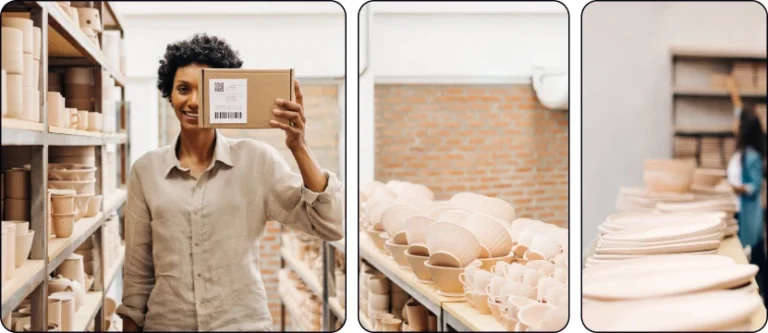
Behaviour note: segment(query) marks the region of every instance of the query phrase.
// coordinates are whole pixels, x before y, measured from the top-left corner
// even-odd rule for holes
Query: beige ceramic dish
[[[80,181],[91,180],[95,179],[96,167],[86,165],[78,164],[53,163],[49,164],[48,175],[48,180]]]
[[[93,180],[75,181],[64,181],[48,180],[49,188],[56,189],[71,190],[75,190],[77,194],[95,194],[95,185],[96,181],[94,178]]]
[[[641,258],[624,260],[618,260],[607,263],[594,268],[590,268],[582,270],[582,274],[584,281],[606,275],[645,274],[677,267],[692,267],[703,266],[732,265],[736,262],[729,257],[715,254],[709,255],[678,254],[670,255],[649,256]]]
[[[598,248],[629,248],[657,246],[679,244],[692,242],[721,240],[723,236],[723,232],[718,232],[707,235],[690,237],[691,238],[684,238],[672,240],[653,242],[614,241],[602,239],[598,242]]]
[[[459,279],[459,275],[465,270],[462,268],[458,268],[435,266],[426,261],[424,264],[427,268],[432,279],[435,283],[438,289],[438,294],[447,297],[464,297],[464,292],[463,287]]]
[[[422,215],[415,215],[417,216],[412,216],[406,219],[404,227],[408,244],[426,244],[426,235],[428,226],[436,221],[436,220],[430,217]]]
[[[427,247],[430,253],[445,252],[452,254],[460,260],[460,267],[464,267],[477,258],[480,252],[480,244],[476,237],[468,230],[461,226],[448,222],[435,222],[428,227],[426,242]]]
[[[685,253],[705,251],[718,249],[721,243],[720,240],[708,240],[706,241],[698,241],[673,244],[639,247],[630,247],[622,248],[618,247],[612,248],[600,248],[596,249],[596,253],[601,254],[614,254],[637,255],[653,255],[664,254]]]
[[[602,239],[620,241],[648,241],[646,242],[671,240],[706,235],[721,231],[725,226],[721,219],[708,219],[697,222],[679,222],[675,224],[664,226],[640,227],[632,228],[606,234],[602,236]]]
[[[415,276],[418,282],[424,284],[435,284],[430,275],[429,271],[425,265],[425,262],[429,260],[429,256],[420,256],[416,255],[406,252],[406,257],[408,261],[409,265]]]
[[[395,244],[390,241],[386,241],[384,245],[390,253],[395,262],[399,265],[401,269],[409,269],[409,264],[405,252],[409,245],[403,245]]]
[[[507,230],[508,223],[499,221],[497,218],[481,213],[477,213],[466,218],[465,228],[474,234],[478,241],[488,249],[489,253],[489,257],[499,257],[509,254],[513,246],[513,242],[511,236]]]

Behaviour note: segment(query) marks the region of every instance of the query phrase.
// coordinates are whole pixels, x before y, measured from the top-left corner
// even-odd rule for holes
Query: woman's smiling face
[[[172,93],[171,94],[171,103],[183,129],[196,129],[200,128],[198,125],[199,95],[200,91],[198,89],[199,70],[202,68],[208,68],[209,66],[201,64],[193,63],[186,66],[178,68],[175,74]]]

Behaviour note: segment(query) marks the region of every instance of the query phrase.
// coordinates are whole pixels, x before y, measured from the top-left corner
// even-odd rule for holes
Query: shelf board
[[[676,136],[689,137],[733,137],[734,135],[732,129],[723,127],[724,128],[705,128],[683,127],[677,126],[679,127],[675,127],[674,132]]]
[[[112,193],[104,195],[104,202],[105,213],[104,215],[106,219],[111,213],[117,210],[126,202],[127,198],[127,190],[124,188],[116,188]]]
[[[345,241],[343,238],[342,240],[330,242],[328,243],[338,251],[342,253],[346,252],[345,251]]]
[[[48,259],[49,257],[48,273],[52,272],[71,254],[90,236],[103,225],[104,219],[104,212],[99,212],[96,216],[88,218],[83,218],[75,223],[73,232],[71,236],[67,238],[51,238],[48,242]]]
[[[125,257],[125,244],[123,243],[118,251],[119,258],[117,262],[113,263],[113,267],[108,267],[105,277],[105,286],[104,290],[109,291],[110,288],[115,279],[123,266]]]
[[[306,327],[305,322],[303,321],[301,316],[297,317],[294,311],[300,308],[294,304],[292,299],[291,299],[285,295],[280,291],[278,291],[279,296],[284,306],[287,311],[292,323],[300,328],[304,331],[312,331],[310,328]]]
[[[301,279],[307,286],[317,297],[322,298],[322,286],[320,282],[317,277],[313,274],[312,270],[302,261],[296,258],[289,254],[285,249],[281,249],[281,255],[286,263]]]
[[[102,303],[102,292],[98,291],[91,292],[87,292],[84,303],[75,314],[74,321],[74,330],[76,331],[85,332],[90,324],[94,319],[101,307]]]
[[[123,132],[118,132],[120,133],[104,133],[103,136],[103,143],[106,144],[123,144],[127,142],[127,133]]]
[[[482,314],[472,307],[466,302],[448,303],[443,305],[444,312],[443,317],[445,324],[457,331],[499,332],[506,331],[505,326],[500,323],[489,314]]]
[[[12,311],[29,295],[33,292],[41,282],[45,279],[44,264],[44,260],[27,260],[23,265],[15,270],[13,278],[6,281],[2,282],[2,316],[4,317]]]
[[[87,59],[94,65],[99,65],[107,70],[115,80],[116,85],[125,87],[125,80],[124,76],[108,63],[104,54],[96,45],[92,44],[74,21],[58,7],[52,3],[46,2],[38,2],[42,6],[47,6],[49,15],[48,44],[48,55],[52,58],[58,57],[69,58],[76,58],[83,57]]]
[[[64,128],[52,126],[49,126],[49,133],[63,134],[80,136],[84,136],[101,138],[104,135],[100,132],[72,129]]]
[[[328,304],[331,310],[335,313],[337,317],[340,321],[344,322],[345,318],[346,310],[342,308],[339,302],[337,297],[329,297],[328,302]]]
[[[365,313],[363,311],[359,311],[358,318],[360,323],[365,330],[373,332],[374,331],[374,327],[372,323]]]
[[[44,128],[45,128],[44,124],[35,122],[3,117],[1,120],[2,124],[1,140],[3,146],[16,145],[43,145],[45,139]]]
[[[441,305],[445,303],[466,301],[464,297],[447,297],[439,295],[435,284],[423,284],[416,281],[416,277],[411,271],[400,268],[396,262],[377,248],[373,244],[365,233],[360,233],[359,238],[359,256],[387,277],[391,282],[396,284],[429,310],[431,312],[435,314],[441,313]]]
[[[730,59],[752,59],[757,60],[762,59],[766,59],[766,53],[765,49],[740,49],[728,47],[729,48],[720,48],[688,47],[674,47],[670,49],[670,53],[674,56],[678,57],[693,58]]]
[[[677,96],[713,97],[717,97],[730,98],[730,94],[725,88],[709,87],[692,87],[678,86],[673,88],[673,93]],[[739,93],[742,98],[766,98],[767,94],[766,89],[740,89]]]
[[[104,29],[111,30],[123,30],[122,23],[120,22],[124,22],[119,13],[113,9],[110,1],[104,1],[105,9],[102,13],[102,17],[103,25]]]

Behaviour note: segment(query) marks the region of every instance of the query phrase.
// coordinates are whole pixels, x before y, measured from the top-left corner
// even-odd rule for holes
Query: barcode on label
[[[217,92],[224,92],[224,82],[215,82],[214,91]]]
[[[243,117],[242,112],[215,112],[214,114],[214,118],[217,119],[242,119]]]

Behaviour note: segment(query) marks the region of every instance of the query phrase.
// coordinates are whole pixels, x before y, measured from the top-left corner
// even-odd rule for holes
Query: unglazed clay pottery
[[[394,204],[386,209],[382,214],[380,219],[386,232],[391,235],[396,235],[405,231],[405,220],[410,217],[421,215],[421,212],[406,204]]]
[[[611,263],[603,264],[597,267],[584,269],[582,273],[585,280],[594,278],[598,278],[605,275],[609,276],[627,274],[638,274],[643,275],[652,274],[658,271],[663,271],[671,268],[719,266],[730,265],[736,264],[732,258],[721,255],[704,255],[682,254],[675,254],[673,255],[663,255],[616,261]]]
[[[52,214],[52,218],[53,230],[57,238],[67,238],[71,236],[73,232],[74,226],[75,212],[68,214]]]
[[[15,331],[19,332],[23,330],[25,331],[29,331],[29,326],[31,317],[31,313],[12,312],[12,321]]]
[[[57,325],[57,326],[61,325],[61,300],[56,298],[52,298],[49,296],[47,300],[47,309],[48,323]]]
[[[87,130],[88,126],[89,112],[86,110],[78,109],[75,107],[66,106],[69,108],[77,109],[78,116],[78,120],[75,129],[80,130]]]
[[[28,54],[32,54],[34,50],[33,44],[34,40],[33,32],[34,28],[32,20],[28,18],[6,16],[2,16],[2,27],[8,27],[18,29],[23,33],[21,46],[24,53]]]
[[[538,234],[533,237],[530,247],[528,251],[525,255],[527,260],[531,261],[542,260],[548,260],[552,259],[556,255],[560,253],[560,247],[549,237],[539,234]]]
[[[723,232],[717,232],[706,235],[683,238],[661,241],[650,242],[636,241],[616,241],[600,239],[598,243],[598,248],[640,248],[654,246],[670,245],[684,243],[703,241],[721,240],[723,237]]]
[[[391,242],[398,245],[408,245],[407,238],[406,239],[406,234],[404,231],[396,234],[391,238]]]
[[[84,217],[88,210],[89,205],[88,204],[91,199],[93,195],[84,194],[86,195],[75,195],[74,198],[76,211],[76,215],[75,220],[79,220]]]
[[[30,199],[30,170],[22,168],[15,168],[13,169],[4,171],[5,199]]]
[[[500,298],[490,296],[489,295],[487,304],[491,313],[492,317],[498,321],[500,320],[501,312],[501,306],[502,302],[501,302]]]
[[[388,310],[382,310],[378,311],[373,311],[369,317],[375,322],[375,330],[378,331],[382,331],[383,329],[383,325],[382,321],[386,319],[393,319],[395,315],[389,314],[391,313],[385,312]]]
[[[12,224],[15,228],[15,236],[27,234],[30,230],[29,229],[29,222],[27,221],[2,221],[4,226],[5,225],[10,225]]]
[[[532,299],[536,299],[536,292],[534,288],[529,285],[525,283],[514,281],[505,281],[500,290],[498,294],[501,299],[505,299],[509,296],[520,296]]]
[[[429,259],[432,264],[437,266],[450,267],[455,267],[457,268],[462,267],[460,262],[458,258],[451,254],[443,251],[438,251],[436,252],[430,253]]]
[[[405,222],[404,227],[408,244],[426,244],[426,235],[428,226],[437,221],[430,217],[422,215],[416,215],[407,218]]]
[[[490,309],[488,303],[488,295],[483,293],[472,293],[472,296],[475,309],[481,314],[491,314]]]
[[[518,323],[522,326],[522,330],[526,331],[533,330],[540,330],[542,324],[547,317],[548,313],[554,310],[554,306],[550,305],[537,303],[538,304],[531,304],[521,308],[518,313]]]
[[[377,248],[383,251],[385,250],[384,244],[385,240],[378,236],[381,232],[376,230],[372,227],[371,227],[366,230],[366,235],[367,233],[368,237]]]
[[[388,198],[384,198],[373,202],[368,202],[366,205],[366,215],[371,225],[375,226],[380,223],[382,214],[390,207],[395,204],[394,200]],[[377,228],[378,231],[384,231],[382,224],[381,229]]]
[[[641,247],[617,248],[600,248],[596,249],[596,253],[603,254],[635,254],[646,255],[663,254],[686,253],[719,249],[720,245],[720,240],[710,240],[706,241],[689,242],[676,244]]]
[[[90,291],[91,288],[95,280],[95,278],[91,275],[86,275],[85,280],[85,290],[86,292]]]
[[[717,185],[724,179],[726,178],[726,171],[719,169],[708,169],[698,168],[694,170],[693,175],[692,186],[713,187]]]
[[[431,255],[440,251],[450,253],[460,260],[460,267],[464,267],[477,258],[480,251],[480,244],[476,237],[470,231],[463,227],[449,222],[435,222],[428,227],[428,232],[426,240],[426,244]]]
[[[95,185],[96,181],[94,178],[93,180],[75,181],[62,181],[48,180],[49,188],[53,189],[57,189],[74,190],[79,194],[95,194]]]
[[[408,268],[408,261],[405,252],[409,245],[401,245],[395,244],[389,241],[385,241],[385,247],[390,253],[392,257],[398,265],[402,268]]]
[[[93,217],[97,215],[101,210],[102,201],[103,197],[102,195],[94,195],[88,202],[88,207],[87,212],[85,216],[88,217]]]
[[[93,111],[90,111],[89,114],[88,126],[87,130],[89,131],[93,131],[98,132],[102,130],[103,121],[103,117],[101,113]]]
[[[30,201],[27,199],[16,199],[6,198],[4,201],[5,206],[4,209],[5,219],[10,220],[30,220]]]
[[[585,326],[594,331],[712,331],[731,330],[744,322],[749,320],[760,306],[761,300],[759,296],[729,291],[711,291],[687,295],[643,300],[610,302],[583,302],[583,319]]]
[[[525,264],[525,267],[528,268],[538,270],[542,273],[543,276],[549,276],[554,273],[555,267],[551,262],[542,260],[533,260],[535,261],[530,261]]]
[[[458,276],[463,272],[462,268],[435,266],[428,261],[424,263],[427,268],[438,289],[438,294],[448,297],[464,297],[463,287]]]
[[[75,199],[74,201],[75,194],[75,190],[49,190],[51,194],[52,210],[52,214],[70,214],[76,212]]]
[[[482,259],[477,259],[482,263],[481,265],[481,269],[488,271],[489,271],[496,265],[500,262],[505,263],[512,263],[514,256],[515,255],[510,253],[505,256],[488,258]]]
[[[413,255],[420,256],[429,256],[429,252],[426,246],[424,245],[419,244],[415,244],[413,245],[409,245],[405,253],[409,253]]]
[[[15,274],[15,270],[16,266],[15,263],[16,253],[15,255],[16,247],[15,243],[16,237],[15,224],[3,222],[2,225],[2,229],[6,231],[5,237],[2,244],[5,254],[3,258],[2,264],[5,272],[6,279],[14,278]]]
[[[647,227],[638,227],[615,232],[608,233],[602,236],[602,239],[620,241],[662,241],[685,237],[693,237],[702,235],[706,235],[720,231],[724,226],[722,220],[718,219],[707,219],[694,222],[679,222],[672,225]]]
[[[382,329],[383,331],[394,332],[399,332],[401,328],[402,324],[402,320],[401,319],[393,318],[382,319]]]
[[[80,164],[54,163],[50,163],[48,167],[48,180],[61,180],[76,181],[91,180],[95,179],[96,167]]]
[[[671,192],[682,193],[687,191],[691,184],[693,179],[693,174],[696,166],[695,161],[687,160],[663,160],[645,159],[644,166],[643,178],[647,189],[651,191],[664,192]]]
[[[430,274],[424,263],[429,260],[429,256],[422,256],[411,254],[406,251],[406,257],[409,263],[409,265],[415,276],[416,276],[417,282],[424,284],[433,284]]]
[[[21,119],[24,110],[23,89],[23,79],[21,74],[6,73],[6,78],[7,110],[6,117]],[[3,55],[3,59],[5,62],[5,55]]]
[[[15,267],[18,268],[22,266],[26,261],[29,256],[34,238],[34,229],[23,234],[16,234],[15,245],[16,246],[15,253]]]
[[[679,295],[710,290],[727,289],[740,286],[748,282],[756,275],[758,268],[754,265],[710,265],[712,266],[696,267],[670,268],[657,272],[650,277],[645,275],[639,276],[635,274],[623,276],[611,275],[604,275],[598,278],[593,277],[583,283],[583,293],[584,297],[600,300],[626,300]]]
[[[450,205],[440,205],[442,206],[437,206],[432,209],[428,214],[428,216],[436,220],[444,213],[446,212],[459,210],[460,211],[464,211],[468,213],[472,213],[470,211],[463,209],[456,207],[458,206]]]
[[[368,277],[367,283],[368,289],[371,293],[382,295],[388,295],[390,291],[390,283],[389,279],[382,275],[372,275]]]
[[[74,293],[70,292],[56,292],[51,294],[48,298],[51,299],[56,299],[60,300],[61,304],[61,327],[60,325],[62,331],[67,332],[74,331],[75,329],[74,325],[75,315],[75,297]]]
[[[469,216],[473,214],[467,211],[458,209],[448,210],[442,211],[437,220],[437,221],[454,223],[459,225],[463,225],[465,221]]]
[[[479,242],[487,248],[490,253],[490,257],[500,257],[509,254],[513,246],[513,242],[511,236],[507,230],[508,223],[499,221],[498,219],[488,215],[480,213],[476,213],[468,217],[464,226],[475,235]]]
[[[24,37],[23,30],[18,28],[3,26],[2,29],[2,69],[6,71],[7,74],[12,74],[21,75],[23,71],[23,58],[24,54],[23,49],[23,43]]]
[[[57,269],[58,273],[63,276],[79,283],[81,287],[85,288],[85,279],[84,264],[82,256],[78,254],[74,253],[65,259],[62,263]]]
[[[523,258],[525,254],[529,249],[532,243],[533,238],[536,234],[534,230],[530,227],[526,227],[520,232],[518,237],[516,238],[517,244],[513,246],[512,251],[515,255],[516,258]],[[514,239],[514,233],[513,236]]]
[[[428,312],[428,331],[431,332],[436,332],[437,330],[437,317],[430,312],[429,314]]]

